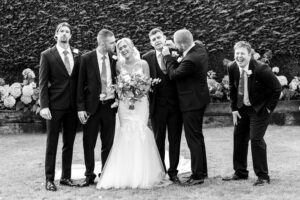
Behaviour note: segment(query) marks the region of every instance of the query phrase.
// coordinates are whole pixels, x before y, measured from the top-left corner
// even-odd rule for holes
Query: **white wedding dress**
[[[165,184],[165,173],[154,138],[153,132],[149,129],[147,125],[149,113],[149,103],[147,97],[143,97],[140,101],[135,102],[133,110],[130,110],[128,102],[124,101],[120,101],[119,104],[118,113],[120,122],[120,126],[116,128],[114,143],[110,153],[97,184],[97,189],[122,188],[151,188]],[[128,73],[122,66],[121,68],[121,75]],[[138,69],[138,73],[142,73],[142,69]]]

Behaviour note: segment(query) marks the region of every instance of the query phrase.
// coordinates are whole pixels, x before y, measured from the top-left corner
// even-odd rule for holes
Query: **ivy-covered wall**
[[[179,0],[94,0],[79,1],[75,0],[1,0],[0,7],[1,18],[0,25],[0,77],[4,77],[8,81],[18,80],[21,72],[24,68],[29,67],[37,71],[39,62],[40,53],[47,48],[56,44],[53,38],[56,25],[63,21],[68,21],[73,27],[73,34],[71,45],[81,50],[90,50],[96,47],[96,35],[100,29],[107,28],[113,31],[117,38],[128,37],[132,38],[138,49],[143,53],[151,48],[148,37],[148,32],[155,27],[160,27],[170,39],[176,30],[186,28],[191,30],[195,38],[203,41],[206,45],[210,55],[210,68],[215,70],[220,78],[226,71],[222,65],[223,58],[233,59],[232,50],[234,43],[240,40],[246,40],[250,42],[255,50],[262,54],[268,49],[273,50],[274,56],[270,64],[279,66],[289,79],[294,75],[300,75],[300,4],[298,0]]]

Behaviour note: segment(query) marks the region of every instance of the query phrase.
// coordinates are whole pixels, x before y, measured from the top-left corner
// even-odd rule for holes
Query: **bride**
[[[143,97],[140,101],[135,102],[133,110],[129,108],[129,102],[121,101],[119,103],[118,113],[120,122],[120,126],[116,128],[115,138],[114,143],[97,185],[97,189],[120,188],[151,188],[159,185],[165,177],[165,173],[154,138],[153,134],[147,126],[149,111],[149,103],[147,97]],[[132,41],[128,38],[123,38],[118,41],[116,45],[118,57],[117,69],[120,75],[124,75],[134,73],[139,73],[148,77],[149,77],[149,67],[146,61],[140,59],[138,50],[134,46]]]

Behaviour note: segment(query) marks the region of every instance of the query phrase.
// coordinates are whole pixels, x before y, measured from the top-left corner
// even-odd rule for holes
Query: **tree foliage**
[[[73,27],[73,32],[71,44],[82,51],[94,49],[96,45],[96,35],[100,29],[107,28],[113,31],[117,38],[128,37],[132,38],[138,49],[143,53],[150,49],[148,33],[152,28],[160,27],[170,39],[175,31],[182,28],[191,29],[195,39],[202,40],[206,45],[210,55],[210,67],[219,73],[224,74],[224,69],[220,68],[223,58],[232,58],[232,48],[235,42],[242,40],[248,40],[257,52],[262,53],[268,49],[273,50],[275,60],[277,55],[287,55],[296,58],[296,65],[299,69],[300,41],[300,5],[297,0],[267,0],[263,1],[257,0],[180,0],[176,1],[168,0],[153,0],[149,1],[137,0],[91,0],[87,1],[67,0],[2,0],[0,6],[2,16],[0,27],[0,75],[9,80],[15,80],[18,73],[27,67],[38,68],[40,53],[55,44],[54,33],[57,24],[63,21],[68,21]]]

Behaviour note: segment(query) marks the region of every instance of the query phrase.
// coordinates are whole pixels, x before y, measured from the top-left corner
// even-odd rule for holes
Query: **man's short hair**
[[[103,29],[101,30],[100,30],[97,36],[97,40],[99,44],[100,41],[103,41],[108,37],[114,36],[113,32],[107,29]]]
[[[237,42],[234,46],[234,50],[236,50],[238,48],[246,48],[249,54],[250,53],[252,52],[252,48],[250,44],[251,43],[249,43],[245,41],[241,41]]]
[[[149,38],[157,33],[165,34],[158,28],[156,28],[152,29],[149,33]]]
[[[70,29],[70,33],[72,33],[71,27],[69,23],[65,22],[61,22],[63,23],[58,24],[55,31],[55,35],[63,26],[64,28],[64,26],[69,28]]]

